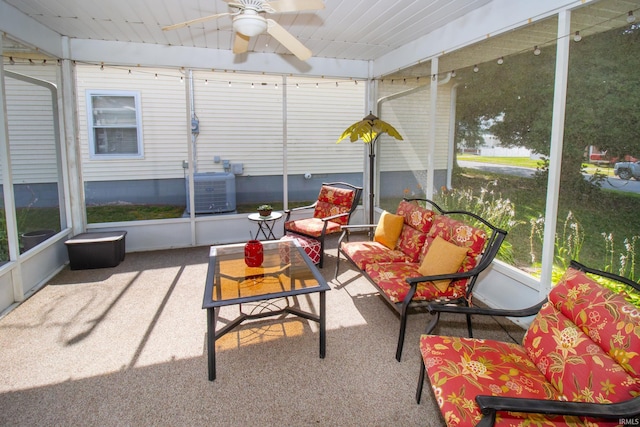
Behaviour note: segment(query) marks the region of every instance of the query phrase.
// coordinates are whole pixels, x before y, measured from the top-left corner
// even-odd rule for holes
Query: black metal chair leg
[[[471,316],[472,315],[468,314],[466,316],[469,338],[473,338],[472,324],[471,320]]]
[[[320,241],[321,248],[320,249],[320,259],[318,265],[319,269],[323,267],[324,253],[324,239],[323,237]]]
[[[423,388],[426,371],[426,367],[425,366],[424,361],[421,356],[421,358],[420,362],[421,368],[416,393],[416,403],[420,405],[421,396]]]
[[[405,335],[405,332],[407,320],[407,314],[405,310],[401,315],[400,328],[396,354],[396,359],[399,363],[401,360],[401,356],[402,354]]]

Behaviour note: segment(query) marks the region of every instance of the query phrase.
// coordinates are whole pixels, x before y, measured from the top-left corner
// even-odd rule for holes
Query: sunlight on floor
[[[248,328],[233,330],[216,341],[216,351],[220,351],[236,349],[242,346],[252,345],[290,337],[301,336],[304,332],[304,325],[302,320],[293,319],[289,321],[282,321],[277,323]]]

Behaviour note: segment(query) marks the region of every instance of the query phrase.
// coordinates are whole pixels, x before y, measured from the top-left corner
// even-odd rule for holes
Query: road
[[[477,169],[488,172],[526,177],[532,177],[536,170],[532,168],[519,167],[485,163],[481,162],[465,161],[460,161],[459,159],[458,163],[461,167]],[[635,193],[640,193],[640,181],[631,180],[627,181],[622,180],[616,177],[608,177],[602,184],[602,188]],[[588,179],[591,175],[585,174],[585,179]]]

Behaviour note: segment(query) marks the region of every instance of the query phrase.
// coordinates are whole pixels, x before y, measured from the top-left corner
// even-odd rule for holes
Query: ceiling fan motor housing
[[[249,37],[254,37],[264,32],[267,28],[267,22],[257,11],[250,9],[245,9],[243,13],[238,15],[233,18],[233,27],[235,31]]]

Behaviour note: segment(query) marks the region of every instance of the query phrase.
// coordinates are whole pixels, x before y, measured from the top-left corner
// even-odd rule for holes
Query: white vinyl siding
[[[195,111],[200,123],[200,132],[198,136],[196,146],[198,162],[197,166],[198,172],[222,172],[223,163],[214,164],[214,157],[218,156],[223,160],[228,160],[232,163],[244,163],[244,175],[283,175],[283,122],[281,77],[276,76],[210,72],[199,71],[194,73]]]
[[[398,141],[386,135],[381,136],[379,151],[380,157],[379,161],[381,171],[424,171],[428,168],[431,92],[429,87],[382,103],[380,118],[395,127],[403,137],[404,141]],[[438,92],[436,118],[436,139],[434,155],[434,163],[435,169],[446,169],[447,165],[448,141],[448,135],[450,115],[450,102],[451,92],[449,86],[440,86]],[[389,84],[381,85],[381,93],[388,95],[408,90],[416,86],[416,83],[396,84]],[[431,84],[426,80],[427,85]]]
[[[199,122],[199,134],[192,140],[187,112],[189,104],[185,85],[189,84],[187,71],[179,71],[133,67],[130,73],[124,68],[77,65],[79,127],[83,158],[83,177],[87,181],[176,178],[184,177],[183,161],[189,161],[188,150],[190,144],[197,161],[194,168],[198,172],[222,172],[225,159],[232,164],[243,163],[243,176],[278,176],[283,174],[286,155],[288,174],[312,173],[317,174],[361,172],[364,164],[364,149],[361,141],[335,143],[346,127],[365,116],[365,84],[348,81],[323,78],[302,78],[197,70],[193,72],[194,112]],[[85,94],[87,90],[116,91],[136,91],[140,93],[142,131],[144,136],[144,159],[113,159],[91,158]],[[286,112],[284,97],[286,80]]]
[[[184,176],[183,161],[188,159],[187,151],[190,140],[190,126],[186,118],[186,100],[184,75],[178,70],[157,69],[134,67],[130,70],[122,67],[103,67],[80,64],[76,66],[79,133],[83,164],[83,177],[85,181],[99,181],[180,178]],[[87,90],[108,91],[136,91],[140,93],[140,107],[142,130],[144,137],[144,158],[91,158],[89,141],[86,96]]]
[[[363,167],[363,156],[364,150],[362,140],[351,143],[348,139],[337,143],[337,139],[348,126],[360,120],[367,114],[365,108],[365,84],[356,84],[352,81],[340,81],[336,86],[336,81],[329,79],[288,77],[287,82],[287,148],[288,168],[289,174],[302,174],[308,172],[313,174],[361,172]]]
[[[55,140],[51,91],[45,88],[5,76],[5,83],[7,110],[7,117],[13,179],[13,184],[49,183],[58,181],[57,156]],[[50,82],[55,84],[57,77],[57,67],[53,65],[12,65],[9,70],[25,75]]]

